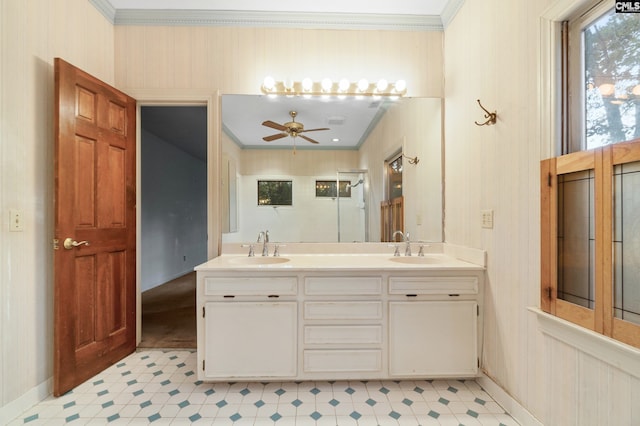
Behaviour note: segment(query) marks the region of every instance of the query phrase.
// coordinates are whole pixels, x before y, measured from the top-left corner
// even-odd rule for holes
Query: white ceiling
[[[341,13],[374,14],[427,15],[441,15],[449,0],[351,0],[347,1],[343,0],[242,0],[107,0],[116,10],[133,9],[156,10],[211,10],[244,11],[291,12],[316,13]]]

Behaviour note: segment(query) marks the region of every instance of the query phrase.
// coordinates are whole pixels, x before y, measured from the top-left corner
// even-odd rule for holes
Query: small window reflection
[[[258,180],[258,199],[257,201],[258,205],[277,206],[292,206],[292,180]]]

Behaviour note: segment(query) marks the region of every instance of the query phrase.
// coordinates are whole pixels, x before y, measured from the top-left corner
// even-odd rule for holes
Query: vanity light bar
[[[374,82],[370,82],[366,79],[361,79],[356,82],[351,82],[346,79],[341,79],[337,83],[326,77],[318,82],[313,82],[310,78],[306,78],[300,81],[277,81],[272,77],[268,76],[264,79],[261,89],[264,94],[272,95],[295,96],[365,96],[398,97],[405,95],[407,90],[407,86],[405,80],[399,80],[394,83],[391,83],[384,79]]]

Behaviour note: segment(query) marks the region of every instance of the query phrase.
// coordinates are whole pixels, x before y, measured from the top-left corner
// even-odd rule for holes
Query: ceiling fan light
[[[309,78],[307,77],[302,80],[302,86],[303,90],[308,92],[311,91],[311,90],[313,86],[313,81]]]
[[[379,93],[385,92],[387,90],[388,86],[388,81],[385,79],[380,79],[377,83],[376,88]]]
[[[267,91],[272,91],[275,87],[275,82],[274,78],[270,76],[266,76],[264,79],[263,84],[264,89]]]
[[[364,92],[368,89],[369,85],[369,84],[368,80],[364,79],[360,79],[357,84],[357,87],[360,92]]]
[[[339,83],[338,87],[340,92],[345,92],[349,89],[350,85],[349,81],[345,78],[344,78],[340,80]]]
[[[402,80],[398,80],[395,84],[395,88],[396,92],[400,93],[405,91],[407,87],[406,85],[406,81],[401,79]]]
[[[321,82],[321,86],[324,92],[330,92],[333,85],[333,84],[332,80],[328,78],[324,78]]]

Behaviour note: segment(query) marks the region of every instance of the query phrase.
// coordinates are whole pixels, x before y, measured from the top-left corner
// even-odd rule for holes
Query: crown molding
[[[314,29],[390,30],[399,31],[443,31],[443,26],[440,17],[433,15],[396,15],[336,13],[263,12],[249,11],[181,10],[133,9],[115,9],[114,25],[147,26],[225,26],[248,27],[280,27]],[[108,0],[90,0],[97,8],[108,4]]]
[[[449,27],[448,26],[452,21],[456,15],[463,5],[465,0],[450,0],[446,3],[441,15],[441,19],[443,28]]]
[[[115,24],[116,13],[116,9],[112,5],[109,0],[89,0],[90,3],[108,20],[111,24]]]

